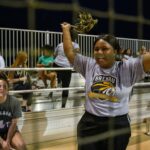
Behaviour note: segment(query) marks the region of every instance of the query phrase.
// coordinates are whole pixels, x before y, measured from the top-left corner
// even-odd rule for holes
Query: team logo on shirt
[[[97,75],[99,76],[96,76],[91,87],[91,92],[88,93],[88,96],[92,99],[97,98],[101,100],[107,100],[113,102],[118,102],[118,98],[115,95],[116,88],[115,90],[116,84],[116,78],[115,78],[111,76]]]

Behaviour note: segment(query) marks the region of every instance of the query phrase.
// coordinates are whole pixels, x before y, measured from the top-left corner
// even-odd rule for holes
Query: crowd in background
[[[22,70],[22,68],[26,68],[28,65],[27,66],[28,60],[28,55],[26,51],[20,50],[17,54],[13,63],[10,67],[11,68],[21,68],[21,70],[8,71],[4,74],[7,76],[7,80],[9,87],[8,89],[6,87],[6,90],[15,90],[20,91],[18,90],[23,90],[24,92],[18,94],[22,97],[22,102],[18,108],[17,110],[19,111],[26,112],[32,112],[32,104],[33,92],[27,92],[26,94],[25,90],[32,90],[33,86],[32,77],[28,71]],[[41,48],[41,52],[37,60],[37,62],[36,67],[41,68],[48,68],[52,67],[61,68],[68,68],[73,67],[68,60],[66,56],[64,51],[63,42],[58,44],[55,48],[53,46],[49,45],[45,45]],[[68,69],[70,70],[61,70],[57,71],[53,70],[46,70],[38,71],[37,74],[37,81],[33,83],[35,84],[40,80],[42,80],[43,84],[43,88],[55,88],[59,87],[66,88],[70,86],[72,71],[72,70]],[[142,57],[142,55],[149,53],[149,50],[143,45],[137,52],[136,56],[133,56],[133,52],[131,48],[121,49],[121,47],[116,56],[116,61],[124,61],[132,59],[134,57]],[[65,109],[66,105],[69,93],[69,90],[62,90],[61,100],[62,104],[61,107]],[[13,144],[17,147],[19,147],[18,142],[21,142],[21,145],[22,149],[26,149],[25,143],[24,142],[18,130],[17,130],[15,130],[16,136],[19,136],[17,141],[16,139],[14,143]],[[78,42],[77,44],[73,38],[72,39],[72,43],[74,52],[76,53],[80,53],[80,48]],[[0,55],[0,68],[5,68],[5,57],[4,59],[2,55]],[[7,139],[4,134],[2,134],[0,139],[2,143],[2,147],[3,146],[9,147],[10,145],[5,144],[3,139]],[[144,79],[145,82],[150,81],[150,76],[148,71]],[[53,92],[50,92],[48,96],[49,99],[53,99]],[[0,74],[5,72],[4,71],[0,71]],[[16,121],[15,123],[15,127],[17,128]],[[21,115],[16,116],[21,118]],[[49,80],[49,86],[47,80]],[[15,112],[19,114],[21,113],[19,112]],[[12,137],[12,141],[13,139],[13,135]],[[3,81],[2,84],[4,84]],[[2,99],[3,100],[4,96]],[[14,138],[15,140],[15,135]]]
[[[72,70],[55,71],[55,70],[51,71],[43,70],[44,71],[39,71],[37,75],[37,81],[33,83],[30,78],[32,78],[28,72],[29,71],[25,71],[19,70],[21,71],[10,71],[8,74],[8,78],[10,86],[12,89],[10,90],[30,90],[35,86],[36,86],[38,80],[42,80],[44,85],[43,88],[55,88],[60,87],[65,88],[69,87],[71,80],[71,78]],[[38,58],[37,62],[36,67],[42,68],[49,67],[68,68],[73,66],[69,63],[69,62],[64,53],[63,47],[63,43],[59,43],[55,49],[53,46],[49,45],[45,45],[41,48],[41,52],[39,57]],[[21,50],[22,51],[19,51],[13,63],[10,67],[15,68],[23,68],[27,67],[28,59],[28,54],[25,52]],[[24,112],[28,112],[32,111],[32,99],[33,93],[31,92],[29,93],[21,93],[20,96],[21,94],[23,100],[21,106],[22,104],[22,111]],[[124,61],[134,57],[133,52],[131,48],[128,48],[124,49],[120,49],[120,50],[116,56],[116,60],[119,61]],[[62,107],[63,109],[66,105],[69,93],[69,90],[62,90]],[[136,52],[136,57],[141,56],[144,54],[149,53],[149,51],[144,45]],[[72,38],[72,43],[76,52],[79,52],[80,50],[78,43],[75,42],[75,39]],[[4,68],[5,66],[5,57],[4,59],[2,55],[0,55],[0,68]],[[145,82],[150,81],[150,76],[148,71],[144,79]],[[48,98],[52,99],[53,97],[53,92],[49,92]],[[50,85],[48,85],[47,80],[49,80]]]

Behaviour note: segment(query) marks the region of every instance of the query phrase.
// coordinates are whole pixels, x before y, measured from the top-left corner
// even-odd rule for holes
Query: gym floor
[[[125,150],[149,150],[150,148],[150,136],[147,136],[145,133],[146,129],[145,128],[145,124],[143,123],[139,126],[140,125],[136,126],[138,125],[132,125],[132,134],[128,148]],[[38,146],[33,144],[32,145],[28,145],[28,150],[35,150],[35,147],[38,150],[77,150],[77,146],[76,139],[75,137],[71,137],[69,138],[63,139],[52,141],[50,141],[41,143],[40,142]]]

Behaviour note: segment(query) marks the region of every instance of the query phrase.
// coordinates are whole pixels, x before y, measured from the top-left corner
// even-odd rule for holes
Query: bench
[[[27,144],[37,144],[45,142],[58,140],[62,139],[66,139],[72,137],[76,137],[76,128],[77,124],[84,112],[84,108],[83,106],[79,106],[79,107],[72,108],[58,109],[53,109],[46,111],[35,112],[29,113],[23,113],[23,117],[19,119],[19,121],[18,125]],[[144,120],[145,130],[147,135],[149,135],[150,129],[150,112],[149,105],[148,105],[150,101],[149,96],[149,88],[148,90],[141,88],[143,89],[137,89],[134,91],[129,104],[130,110],[129,115],[130,113],[131,121],[131,125],[143,123],[143,119]]]
[[[146,130],[145,134],[149,136],[150,136],[150,117],[146,118],[144,118],[143,122],[144,122],[146,126]]]

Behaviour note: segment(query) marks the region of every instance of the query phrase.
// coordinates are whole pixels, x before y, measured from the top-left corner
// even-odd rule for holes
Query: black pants
[[[77,130],[78,142],[78,150],[126,150],[127,144],[128,146],[129,139],[131,135],[131,131],[129,122],[128,115],[124,115],[115,117],[99,117],[91,114],[87,112],[85,112],[78,124]],[[114,133],[120,135],[113,135]]]
[[[16,90],[31,90],[32,88],[30,83],[26,82],[27,83],[18,83],[14,84],[13,89]],[[32,99],[33,93],[31,92],[29,93],[20,93],[21,97],[22,95],[23,100],[27,100],[27,106],[31,106],[32,104]]]
[[[60,70],[62,71],[57,71],[57,76],[58,82],[61,82],[62,84],[62,88],[68,88],[70,84],[71,80],[72,71],[70,70],[62,70],[64,71]],[[63,90],[62,93],[62,107],[65,107],[69,93],[69,90]],[[54,67],[58,67],[62,68],[62,67],[57,65],[57,64],[54,63],[53,65]]]

